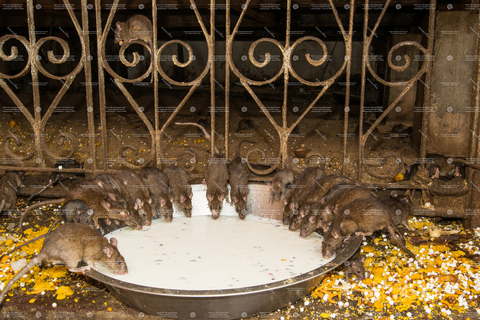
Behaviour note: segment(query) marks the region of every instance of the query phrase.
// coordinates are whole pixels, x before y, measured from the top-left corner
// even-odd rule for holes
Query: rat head
[[[128,40],[125,34],[126,32],[125,26],[125,22],[116,22],[115,37],[115,43],[117,43],[121,46],[127,40]]]
[[[281,182],[279,181],[275,181],[270,183],[267,183],[267,184],[270,188],[271,194],[271,198],[276,201],[280,201],[280,200],[285,198],[285,194],[284,193],[285,189]]]
[[[293,218],[290,223],[289,228],[290,231],[294,231],[298,230],[302,223],[303,219],[300,215],[296,214]]]
[[[126,204],[125,200],[117,201],[115,197],[112,193],[108,193],[105,198],[101,200],[101,205],[106,211],[109,216],[114,219],[123,220],[127,220],[130,216],[129,212],[126,208]]]
[[[242,196],[244,197],[239,198],[235,196],[232,197],[232,200],[235,206],[235,209],[240,219],[244,220],[248,212],[247,207],[247,195]]]
[[[219,216],[223,208],[223,201],[225,198],[225,194],[219,194],[215,196],[210,195],[212,194],[207,194],[207,197],[209,208],[212,214],[212,219],[217,219]]]
[[[348,268],[350,272],[356,275],[359,280],[363,280],[365,279],[364,260],[360,255],[356,256],[355,256],[351,259],[345,262],[345,264]],[[349,262],[349,266],[347,266],[347,262]]]
[[[191,217],[192,207],[191,198],[192,200],[193,194],[190,189],[188,196],[188,197],[184,194],[183,193],[179,196],[179,200],[177,202],[178,207],[183,211],[186,217]]]
[[[284,213],[283,224],[285,225],[290,224],[290,223],[294,217],[298,216],[298,211],[296,210],[292,210],[287,206],[283,209],[286,210],[286,213]]]
[[[317,227],[316,225],[316,221],[317,219],[315,215],[310,215],[306,217],[305,217],[300,229],[300,236],[302,237],[306,237],[312,233]]]
[[[113,273],[122,275],[128,273],[127,266],[123,257],[119,252],[117,247],[118,243],[117,238],[111,238],[108,244],[107,244],[102,247],[103,254],[102,260],[103,264]]]
[[[322,253],[324,258],[328,258],[332,257],[335,252],[341,247],[343,241],[343,237],[340,234],[340,230],[338,226],[333,226],[331,230],[324,236],[324,240],[322,243]]]

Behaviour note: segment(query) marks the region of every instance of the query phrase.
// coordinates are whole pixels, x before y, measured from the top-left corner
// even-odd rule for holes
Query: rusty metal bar
[[[35,121],[32,125],[34,135],[36,154],[37,157],[35,161],[41,167],[45,167],[45,160],[43,155],[42,144],[40,134],[41,109],[41,105],[39,87],[38,71],[35,65],[35,60],[36,58],[33,53],[33,49],[36,43],[35,27],[34,18],[34,7],[33,0],[27,0],[28,24],[30,47],[31,49],[29,53],[30,67],[32,78],[32,90],[33,94],[34,114]]]
[[[154,139],[154,143],[155,149],[151,149],[152,155],[155,155],[156,161],[156,166],[160,168],[161,162],[160,160],[161,156],[160,147],[160,142],[159,117],[159,110],[158,112],[159,105],[158,78],[158,74],[156,66],[157,42],[157,35],[158,19],[157,15],[158,11],[157,0],[152,0],[152,25],[153,23],[152,46],[153,50],[151,53],[151,63],[153,67],[151,76],[153,80],[154,88],[154,128],[155,132]]]
[[[210,36],[211,37],[207,38],[208,50],[212,52],[210,64],[210,85],[211,121],[211,156],[213,156],[215,152],[215,138],[216,134],[215,129],[215,114],[216,110],[215,92],[215,85],[216,87],[215,78],[215,8],[215,0],[210,0]],[[225,143],[227,144],[228,139],[225,136]],[[205,29],[204,31],[205,35],[207,34]],[[191,1],[193,5],[193,0],[191,0]],[[199,22],[201,19],[199,17]],[[228,156],[228,154],[225,155]]]
[[[435,30],[436,8],[436,0],[430,0],[430,10],[428,28],[427,57],[429,58],[425,61],[426,65],[426,72],[423,110],[427,109],[424,107],[430,108],[431,98],[430,92],[431,84],[431,76],[433,64],[433,54],[434,42]],[[421,133],[420,157],[423,159],[426,157],[428,140],[427,134],[429,125],[430,116],[430,112],[425,112],[423,115]],[[425,164],[422,162],[422,167]]]
[[[230,104],[230,66],[229,59],[225,58],[225,142],[226,140],[225,147],[225,154],[228,159],[228,143],[227,143],[229,135]],[[231,49],[229,45],[230,37],[230,0],[226,0],[226,7],[225,20],[226,18],[225,27],[226,38],[225,45],[225,53],[226,57],[231,55]]]
[[[90,49],[89,32],[89,23],[87,7],[87,3],[83,2],[81,7],[82,13],[82,29],[83,33],[80,35],[83,39],[82,43],[83,57],[83,61],[85,72],[86,94],[87,119],[88,123],[89,141],[89,148],[90,152],[89,157],[86,162],[91,165],[94,172],[97,168],[95,140],[95,129],[93,101],[92,74]]]
[[[472,97],[472,107],[474,111],[474,114],[471,125],[471,135],[468,158],[480,158],[479,150],[480,152],[479,125],[480,93],[479,83],[480,81],[480,60],[477,59],[474,67]],[[476,203],[478,192],[474,190],[471,186],[467,197],[468,201],[466,208],[473,209],[477,207]],[[467,167],[466,180],[476,185],[480,180],[480,174],[472,169]],[[477,36],[475,50],[475,54],[478,58],[480,54],[480,38]],[[480,11],[477,15],[477,35],[480,31]]]
[[[348,119],[349,119],[348,114],[350,99],[350,84],[351,66],[352,50],[353,28],[353,20],[354,16],[355,6],[354,0],[351,0],[350,5],[349,26],[348,37],[345,43],[346,56],[348,60],[346,67],[346,88],[344,116],[344,136],[343,143],[342,174],[345,175],[346,173],[346,157],[347,141]]]
[[[99,94],[100,120],[101,150],[102,150],[103,162],[102,168],[105,170],[108,168],[107,163],[107,148],[106,117],[106,106],[105,83],[104,65],[102,59],[104,48],[102,45],[106,36],[106,31],[108,30],[103,31],[102,25],[101,14],[101,0],[95,0],[96,20],[97,50],[98,60],[97,58],[98,68]],[[113,15],[118,7],[119,0],[115,0],[108,18],[107,25],[113,20]]]

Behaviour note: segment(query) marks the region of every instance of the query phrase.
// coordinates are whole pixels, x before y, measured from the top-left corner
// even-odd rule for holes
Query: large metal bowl
[[[353,255],[361,244],[363,238],[352,235],[332,261],[313,270],[298,276],[264,285],[253,286],[235,289],[215,290],[176,290],[155,288],[128,283],[112,278],[93,270],[85,272],[88,276],[100,282],[104,283],[114,296],[125,304],[144,313],[172,319],[238,319],[266,313],[282,308],[301,299],[311,292],[324,277],[327,272],[341,265]],[[273,218],[281,220],[283,208],[281,204],[268,204],[269,191],[267,186],[258,184],[250,185],[249,211],[256,215]],[[205,195],[204,187],[200,185],[193,185],[194,198],[193,203],[193,208],[202,208]],[[222,215],[232,215],[232,209],[227,204],[222,211]]]

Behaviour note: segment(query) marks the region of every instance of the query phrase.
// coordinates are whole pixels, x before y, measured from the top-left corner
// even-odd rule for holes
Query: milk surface
[[[127,227],[108,234],[107,238],[116,237],[119,243],[117,248],[124,257],[128,267],[129,273],[125,275],[114,275],[104,268],[98,268],[98,271],[118,280],[145,286],[181,290],[196,290],[229,289],[260,285],[287,279],[313,270],[332,260],[323,258],[321,252],[321,243],[322,237],[315,233],[306,238],[299,237],[299,233],[290,231],[280,221],[248,215],[244,221],[235,216],[221,216],[215,221],[208,214],[189,218],[176,216],[170,224],[162,220],[154,220],[151,226],[139,231]]]

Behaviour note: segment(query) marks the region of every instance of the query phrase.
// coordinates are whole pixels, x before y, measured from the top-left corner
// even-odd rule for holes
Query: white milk
[[[193,290],[228,289],[259,285],[287,279],[314,270],[332,259],[324,260],[321,253],[321,236],[315,233],[306,238],[299,237],[299,233],[290,231],[279,221],[248,215],[244,221],[235,216],[222,216],[217,220],[213,220],[209,215],[197,216],[191,218],[181,217],[174,218],[172,223],[167,223],[162,220],[154,220],[151,226],[139,231],[127,227],[111,233],[106,238],[114,237],[118,239],[120,252],[125,258],[129,271],[128,275],[113,275],[103,268],[98,271],[118,280],[146,286],[170,289]]]

